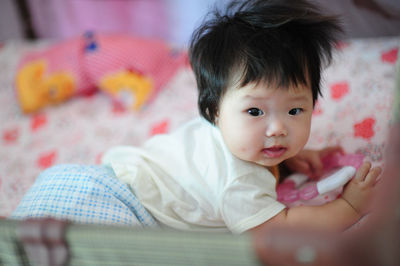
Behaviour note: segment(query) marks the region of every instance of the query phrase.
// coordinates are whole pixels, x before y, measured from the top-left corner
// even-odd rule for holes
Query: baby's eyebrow
[[[290,95],[289,100],[294,101],[308,101],[310,97],[305,94],[299,94],[301,95],[297,95],[291,96]],[[245,101],[246,100],[262,100],[266,98],[262,97],[259,97],[247,94],[247,95],[244,96]]]
[[[244,95],[243,99],[246,100],[260,100],[264,99],[263,97],[259,97],[247,94],[245,95]]]
[[[299,95],[291,97],[291,100],[296,101],[308,101],[309,99],[310,98],[306,96],[308,95]]]

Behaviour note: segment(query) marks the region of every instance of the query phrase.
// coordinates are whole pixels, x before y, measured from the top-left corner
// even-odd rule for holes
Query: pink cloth
[[[32,14],[34,27],[39,37],[67,38],[75,36],[89,30],[94,30],[102,32],[133,33],[145,37],[157,37],[165,40],[170,26],[166,17],[166,7],[164,1],[152,0],[137,0],[133,1],[119,0],[70,0],[66,1],[38,0],[29,0],[29,6]]]
[[[160,39],[181,47],[187,46],[190,37],[193,31],[205,14],[210,10],[207,9],[215,4],[222,5],[228,0],[204,0],[198,1],[176,0],[70,0],[66,1],[52,0],[27,0],[29,4],[34,29],[39,38],[50,38],[63,39],[73,37],[87,31],[92,31],[112,33],[132,34],[136,36]]]

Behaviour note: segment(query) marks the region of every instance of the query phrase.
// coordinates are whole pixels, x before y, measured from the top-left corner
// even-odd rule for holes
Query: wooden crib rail
[[[0,265],[97,265],[212,265],[258,265],[258,259],[254,251],[250,235],[243,235],[200,233],[183,232],[164,230],[143,230],[139,228],[69,224],[67,227],[58,221],[49,219],[31,220],[30,225],[25,221],[0,220]],[[56,237],[47,237],[36,232],[42,231],[39,224],[56,226]],[[21,227],[26,229],[30,227],[33,233],[25,234],[25,240],[21,238]],[[63,242],[58,237],[65,228]],[[49,242],[49,238],[56,239]],[[34,242],[37,246],[31,246]]]

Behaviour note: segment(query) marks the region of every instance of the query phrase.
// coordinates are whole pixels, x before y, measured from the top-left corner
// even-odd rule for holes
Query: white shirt
[[[199,231],[225,231],[229,230],[235,233],[241,233],[263,223],[283,210],[285,206],[277,201],[275,189],[276,181],[275,177],[264,167],[238,159],[228,150],[218,129],[202,118],[197,118],[187,123],[173,133],[164,135],[157,135],[146,142],[141,148],[124,146],[112,148],[103,157],[103,164],[112,167],[117,177],[122,181],[128,184],[141,202],[154,217],[163,224],[177,229]]]

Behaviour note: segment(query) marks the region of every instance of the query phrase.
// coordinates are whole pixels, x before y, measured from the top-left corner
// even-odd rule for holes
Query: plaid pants
[[[143,206],[126,184],[119,181],[115,176],[113,170],[105,166],[93,165],[57,165],[42,172],[23,198],[10,218],[19,219],[50,217],[60,219],[65,219],[73,222],[86,224],[123,225],[142,227],[157,226],[157,223],[151,215]]]

